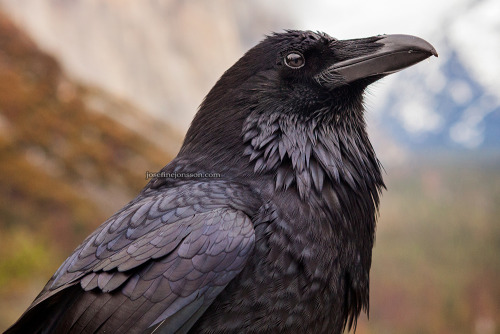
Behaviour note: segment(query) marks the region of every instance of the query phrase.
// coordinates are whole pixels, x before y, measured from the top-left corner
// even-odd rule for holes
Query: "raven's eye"
[[[289,53],[285,56],[284,61],[287,66],[291,68],[296,69],[303,67],[305,63],[305,60],[302,54],[298,52],[294,51]]]

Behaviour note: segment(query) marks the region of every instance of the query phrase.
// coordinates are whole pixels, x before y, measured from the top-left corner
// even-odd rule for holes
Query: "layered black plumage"
[[[367,136],[364,118],[363,91],[369,84],[385,75],[413,64],[436,53],[428,43],[411,36],[381,36],[359,40],[339,41],[325,34],[297,31],[271,35],[248,52],[224,74],[205,99],[188,132],[178,156],[161,171],[168,173],[217,173],[221,178],[154,178],[138,196],[91,234],[62,265],[20,320],[6,333],[143,333],[340,333],[346,325],[353,326],[362,309],[368,310],[371,257],[380,191],[384,187],[379,163]]]

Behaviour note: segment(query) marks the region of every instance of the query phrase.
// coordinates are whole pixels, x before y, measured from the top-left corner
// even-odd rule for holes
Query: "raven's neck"
[[[284,190],[295,186],[302,199],[314,192],[321,194],[326,185],[341,185],[354,192],[368,194],[377,206],[380,189],[384,186],[381,173],[381,167],[366,133],[363,119],[347,121],[334,115],[322,115],[314,117],[306,117],[294,114],[273,113],[263,116],[248,117],[243,126],[243,139],[246,146],[244,154],[248,156],[254,167],[254,173],[276,173],[275,184],[277,190]]]

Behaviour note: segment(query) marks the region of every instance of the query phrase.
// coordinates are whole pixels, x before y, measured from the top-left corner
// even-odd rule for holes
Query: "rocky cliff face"
[[[138,1],[133,0],[97,1],[67,1],[51,0],[43,1],[1,0],[0,5],[34,38],[41,48],[55,56],[71,76],[87,84],[98,86],[109,92],[132,102],[156,117],[166,119],[174,126],[185,131],[202,99],[221,74],[240,57],[247,47],[262,38],[262,34],[287,27],[273,18],[269,11],[265,11],[259,1],[249,4],[241,1],[235,2],[228,0],[213,2],[199,0],[193,1],[156,0]]]

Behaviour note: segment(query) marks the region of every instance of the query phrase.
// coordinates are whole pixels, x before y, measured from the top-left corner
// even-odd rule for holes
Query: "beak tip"
[[[431,54],[436,57],[440,57],[439,56],[436,50],[434,49],[436,48],[432,48],[430,51]]]
[[[431,55],[438,57],[438,54],[435,48],[428,42],[416,36],[408,35],[394,34],[396,35],[383,35],[380,41],[386,44],[391,47],[398,46],[402,48],[407,48],[413,51],[427,52]]]

